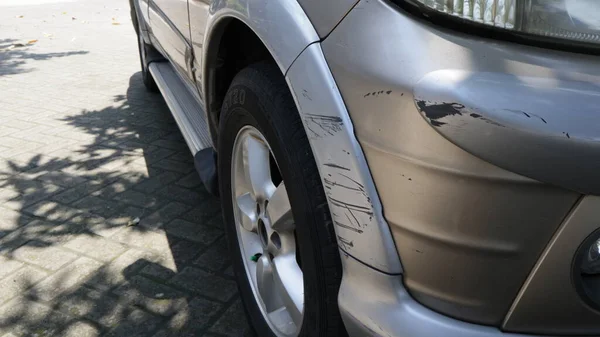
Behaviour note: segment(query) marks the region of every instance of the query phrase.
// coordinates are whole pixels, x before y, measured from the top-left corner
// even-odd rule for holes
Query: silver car
[[[220,195],[237,282],[250,321],[259,336],[331,336],[470,337],[542,335],[600,335],[600,126],[600,0],[131,0],[133,21],[137,31],[144,82],[148,89],[161,91],[192,152],[198,172],[209,191]]]

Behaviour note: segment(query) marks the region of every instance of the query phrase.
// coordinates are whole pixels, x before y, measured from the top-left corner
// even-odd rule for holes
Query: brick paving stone
[[[156,175],[134,186],[134,189],[138,190],[145,193],[151,193],[177,180],[181,177],[180,173],[168,171]]]
[[[79,235],[72,240],[64,244],[65,247],[93,258],[102,261],[110,261],[125,251],[127,248],[122,244],[110,241],[103,237],[98,235]]]
[[[114,329],[104,336],[111,337],[139,337],[151,335],[154,331],[164,319],[140,310],[135,310],[130,314]]]
[[[52,310],[49,306],[23,298],[16,298],[0,307],[0,328],[6,331],[10,330],[14,334],[18,336],[55,336],[62,335],[62,331],[66,328],[68,323],[71,319],[68,315]]]
[[[225,255],[220,202],[205,191],[195,171],[193,158],[161,95],[148,93],[143,86],[139,65],[136,36],[129,18],[128,0],[23,0],[15,7],[16,1],[0,2],[0,336],[161,336],[229,336],[241,331],[228,322],[244,321],[243,312],[228,307],[238,297],[230,264]],[[24,47],[9,49],[13,42],[32,39],[39,41]],[[127,226],[135,216],[142,220],[137,226]]]
[[[210,331],[233,337],[245,336],[249,336],[253,335],[246,319],[238,319],[243,316],[243,310],[242,304],[240,300],[236,300],[233,305],[230,306],[225,313],[210,329]]]
[[[77,321],[69,324],[67,328],[63,331],[61,331],[61,335],[65,337],[95,337],[100,335],[101,333],[100,329],[90,323],[86,322]]]
[[[41,243],[36,241],[30,241],[25,245],[21,246],[12,253],[12,256],[18,260],[32,264],[45,269],[55,271],[76,259],[77,255],[71,252],[52,246],[48,247],[45,243]]]
[[[42,301],[49,301],[58,297],[58,301],[63,300],[59,297],[71,288],[78,285],[81,286],[86,280],[89,275],[101,268],[102,264],[99,262],[86,257],[81,257],[74,261],[57,272],[35,285],[30,291],[31,296]]]
[[[182,264],[186,264],[194,259],[201,251],[205,250],[206,246],[200,243],[186,240],[181,240],[174,243],[171,247],[171,252],[174,260]]]
[[[186,294],[169,286],[159,283],[142,276],[137,275],[132,277],[125,283],[114,291],[114,293],[127,300],[155,314],[169,316],[185,308],[187,304]]]
[[[230,265],[229,253],[229,248],[226,240],[223,236],[223,238],[214,243],[208,250],[198,257],[193,263],[204,268],[216,271],[220,271]]]
[[[13,259],[7,258],[3,256],[0,256],[0,280],[25,265],[21,262],[17,261]]]
[[[167,324],[167,327],[159,332],[153,337],[166,336],[204,336],[203,332],[208,328],[207,324],[215,318],[219,314],[222,304],[201,298],[195,298],[190,302],[185,310],[182,310],[172,317]]]
[[[105,292],[100,291],[84,287],[80,287],[74,291],[62,297],[56,309],[72,316],[85,318],[97,323],[107,329],[114,328],[132,312],[135,308],[127,305],[117,298]]]
[[[28,289],[48,275],[48,272],[29,266],[25,266],[12,274],[2,279],[0,283],[0,304],[1,304],[10,299],[21,295],[22,292]]]
[[[180,216],[188,210],[190,209],[190,206],[177,202],[170,202],[170,203],[148,215],[143,217],[140,225],[146,228],[155,229],[161,228],[166,224]]]
[[[223,231],[219,229],[196,223],[189,222],[181,219],[176,219],[165,226],[165,231],[170,234],[192,241],[208,245],[212,243],[222,235]]]
[[[189,289],[202,295],[208,298],[219,300],[224,302],[230,299],[235,293],[236,286],[235,282],[223,278],[223,277],[213,274],[208,273],[197,268],[188,267],[176,275],[169,283],[179,287]]]
[[[217,215],[221,216],[220,215],[220,204],[219,200],[211,196],[208,196],[203,203],[197,205],[189,212],[182,216],[182,218],[188,221],[196,223],[209,224],[209,221]],[[220,227],[220,223],[218,225],[212,227]]]

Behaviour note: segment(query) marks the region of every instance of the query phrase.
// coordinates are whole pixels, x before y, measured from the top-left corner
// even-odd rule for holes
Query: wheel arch
[[[220,109],[226,92],[236,73],[249,64],[260,61],[270,59],[274,61],[284,75],[298,55],[309,45],[319,39],[315,29],[297,1],[287,2],[273,2],[266,0],[252,0],[240,1],[225,0],[214,2],[210,9],[209,17],[203,45],[202,66],[202,87],[207,117],[209,123],[213,144],[216,144]]]

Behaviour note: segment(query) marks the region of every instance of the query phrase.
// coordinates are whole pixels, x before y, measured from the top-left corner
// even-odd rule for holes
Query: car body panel
[[[187,0],[149,0],[149,24],[154,44],[158,44],[160,49],[175,67],[177,71],[189,81],[190,77],[190,71],[189,62],[191,59],[191,50],[188,11]]]
[[[239,20],[248,26],[264,44],[273,57],[279,68],[284,74],[299,54],[310,44],[320,40],[310,21],[300,6],[297,1],[240,0],[219,0],[211,3],[208,19],[204,35],[203,49],[194,49],[195,54],[199,54],[201,58],[203,73],[207,73],[208,61],[212,60],[217,49],[213,41],[217,42],[221,36],[223,28],[231,18]],[[206,82],[205,75],[202,82]],[[194,29],[194,35],[198,34]]]
[[[298,0],[298,1],[309,18],[318,34],[320,38],[325,38],[331,31],[352,8],[359,0]]]
[[[587,335],[600,335],[600,313],[585,302],[574,285],[574,257],[581,243],[599,228],[598,221],[600,217],[600,196],[585,196],[577,205],[550,242],[521,290],[503,324],[503,329],[510,331],[518,331],[528,333],[545,333]]]
[[[316,43],[308,47],[296,60],[288,72],[286,78],[293,95],[308,136],[328,200],[334,226],[338,239],[339,248],[368,265],[389,274],[399,274],[402,269],[388,225],[382,215],[381,204],[362,151],[354,135],[353,125],[320,48],[320,44]]]
[[[509,99],[503,91],[494,93],[489,86],[504,90],[513,82],[507,79],[530,78],[547,86],[544,96],[533,96],[535,103],[552,96],[552,91],[561,92],[561,81],[550,81],[559,77],[593,81],[595,68],[588,75],[581,72],[590,66],[590,57],[568,54],[582,63],[566,65],[566,54],[475,37],[440,28],[415,18],[383,0],[360,1],[322,44],[324,53],[353,122],[355,133],[365,154],[402,262],[404,281],[410,293],[423,304],[452,317],[481,324],[500,326],[520,288],[548,242],[579,198],[579,193],[543,183],[505,169],[503,164],[485,160],[447,139],[439,132],[445,128],[459,133],[462,119],[480,128],[469,129],[473,142],[484,148],[498,132],[482,125],[502,129],[494,121],[467,115],[446,117],[439,122],[449,123],[435,128],[418,107],[420,101],[469,105],[460,100],[463,96],[481,103],[483,109],[517,109],[533,109],[526,96],[515,94]],[[448,93],[463,92],[464,86],[452,84],[436,75],[460,73],[476,73],[491,82],[469,86],[468,93],[451,101]],[[522,132],[545,139],[545,135],[537,131],[543,121],[533,115],[514,117],[515,123],[522,122]],[[513,158],[505,153],[537,144],[533,141],[517,144],[504,133],[504,152],[490,144],[491,154],[504,153],[502,160],[509,161]],[[443,95],[432,88],[444,87]],[[507,81],[506,86],[497,84],[498,80]],[[456,126],[449,121],[459,117]],[[516,93],[511,87],[506,93]]]
[[[384,274],[366,266],[360,262],[347,255],[342,255],[342,261],[344,273],[340,289],[338,301],[342,317],[349,335],[357,337],[371,336],[376,337],[519,337],[533,336],[529,335],[507,333],[502,331],[496,327],[478,325],[456,320],[428,309],[414,300],[403,285],[401,276]],[[543,337],[541,334],[535,337]]]

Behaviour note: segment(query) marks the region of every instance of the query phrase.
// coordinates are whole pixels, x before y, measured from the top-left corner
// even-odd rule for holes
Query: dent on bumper
[[[339,307],[349,335],[359,337],[367,336],[384,337],[430,337],[434,336],[453,337],[523,337],[527,335],[504,333],[495,328],[467,323],[444,316],[426,308],[412,299],[403,286],[401,276],[383,274],[364,265],[342,252],[342,259],[344,267],[344,275],[339,294]]]
[[[414,99],[419,110],[430,124],[442,135],[462,148],[498,166],[529,177],[587,194],[600,194],[600,181],[597,177],[600,167],[600,78],[595,83],[576,81],[567,78],[520,76],[506,73],[473,72],[462,70],[446,69],[427,73],[414,87]]]

